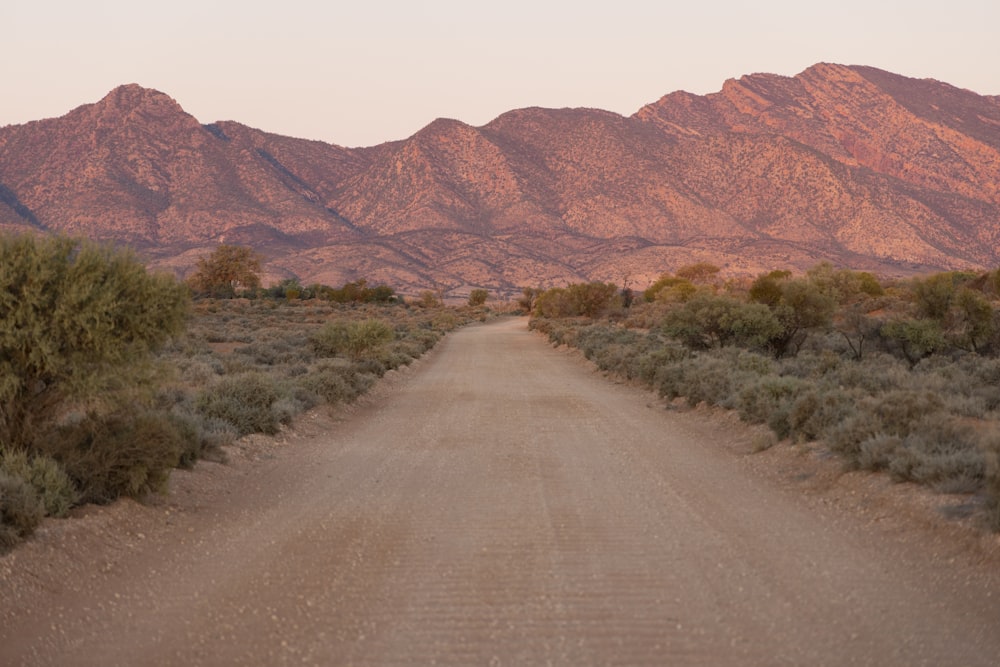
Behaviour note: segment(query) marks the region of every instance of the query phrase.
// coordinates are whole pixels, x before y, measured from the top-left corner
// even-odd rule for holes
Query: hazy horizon
[[[511,1],[492,9],[450,0],[422,4],[381,2],[346,7],[316,6],[296,0],[280,4],[176,1],[173,5],[152,8],[116,0],[85,4],[45,0],[0,9],[7,34],[0,48],[0,70],[10,93],[0,109],[0,126],[59,116],[81,105],[96,102],[120,84],[134,83],[165,92],[202,123],[231,119],[270,132],[350,146],[368,146],[408,137],[440,116],[479,126],[512,109],[527,107],[595,107],[627,115],[677,89],[699,94],[719,91],[725,80],[762,71],[790,77],[819,62],[872,66],[915,78],[933,78],[986,95],[1000,94],[999,47],[993,34],[1000,21],[1000,4],[956,0],[944,10],[930,4],[847,0],[830,9],[785,1],[754,3],[719,2],[675,8],[628,1],[616,4]]]

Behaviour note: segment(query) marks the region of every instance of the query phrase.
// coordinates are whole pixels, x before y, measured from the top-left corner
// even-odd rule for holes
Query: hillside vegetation
[[[735,410],[748,423],[768,425],[773,436],[757,442],[760,449],[782,440],[794,442],[820,441],[850,467],[885,472],[897,480],[925,484],[944,492],[969,494],[980,501],[984,522],[1000,530],[1000,273],[948,272],[902,281],[881,282],[870,274],[820,265],[800,276],[784,270],[763,274],[751,282],[722,282],[716,268],[702,263],[665,275],[640,296],[597,282],[544,291],[526,290],[526,302],[533,310],[531,325],[555,343],[575,346],[603,370],[644,383],[668,399]]]

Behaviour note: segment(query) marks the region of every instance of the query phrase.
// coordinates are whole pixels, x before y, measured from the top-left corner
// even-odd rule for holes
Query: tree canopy
[[[188,284],[195,293],[200,295],[220,297],[233,297],[240,290],[256,290],[260,285],[259,273],[261,269],[262,257],[252,249],[248,247],[224,244],[219,246],[208,256],[198,260],[196,271],[188,280]]]

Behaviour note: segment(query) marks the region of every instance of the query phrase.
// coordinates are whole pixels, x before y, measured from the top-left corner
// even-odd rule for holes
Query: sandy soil
[[[168,497],[83,510],[77,519],[45,522],[37,537],[0,560],[0,665],[217,665],[995,665],[1000,652],[1000,563],[998,538],[978,532],[966,514],[971,499],[942,496],[870,475],[845,474],[818,450],[783,445],[752,455],[753,432],[726,414],[668,409],[647,392],[604,379],[575,354],[551,348],[519,319],[452,333],[427,359],[385,381],[363,405],[333,414],[314,412],[277,438],[249,438],[233,450],[229,465],[202,463],[193,471],[175,473]]]

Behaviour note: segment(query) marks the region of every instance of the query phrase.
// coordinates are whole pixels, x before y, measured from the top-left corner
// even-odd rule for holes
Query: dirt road
[[[253,465],[201,466],[193,473],[180,473],[173,497],[147,508],[130,503],[45,529],[36,540],[0,562],[0,664],[6,665],[866,665],[995,665],[1000,658],[1000,585],[993,571],[903,528],[888,528],[755,475],[726,442],[738,434],[694,417],[663,410],[648,393],[610,383],[565,353],[554,351],[519,320],[469,328],[451,335],[429,359],[374,404],[289,446],[275,446]]]

